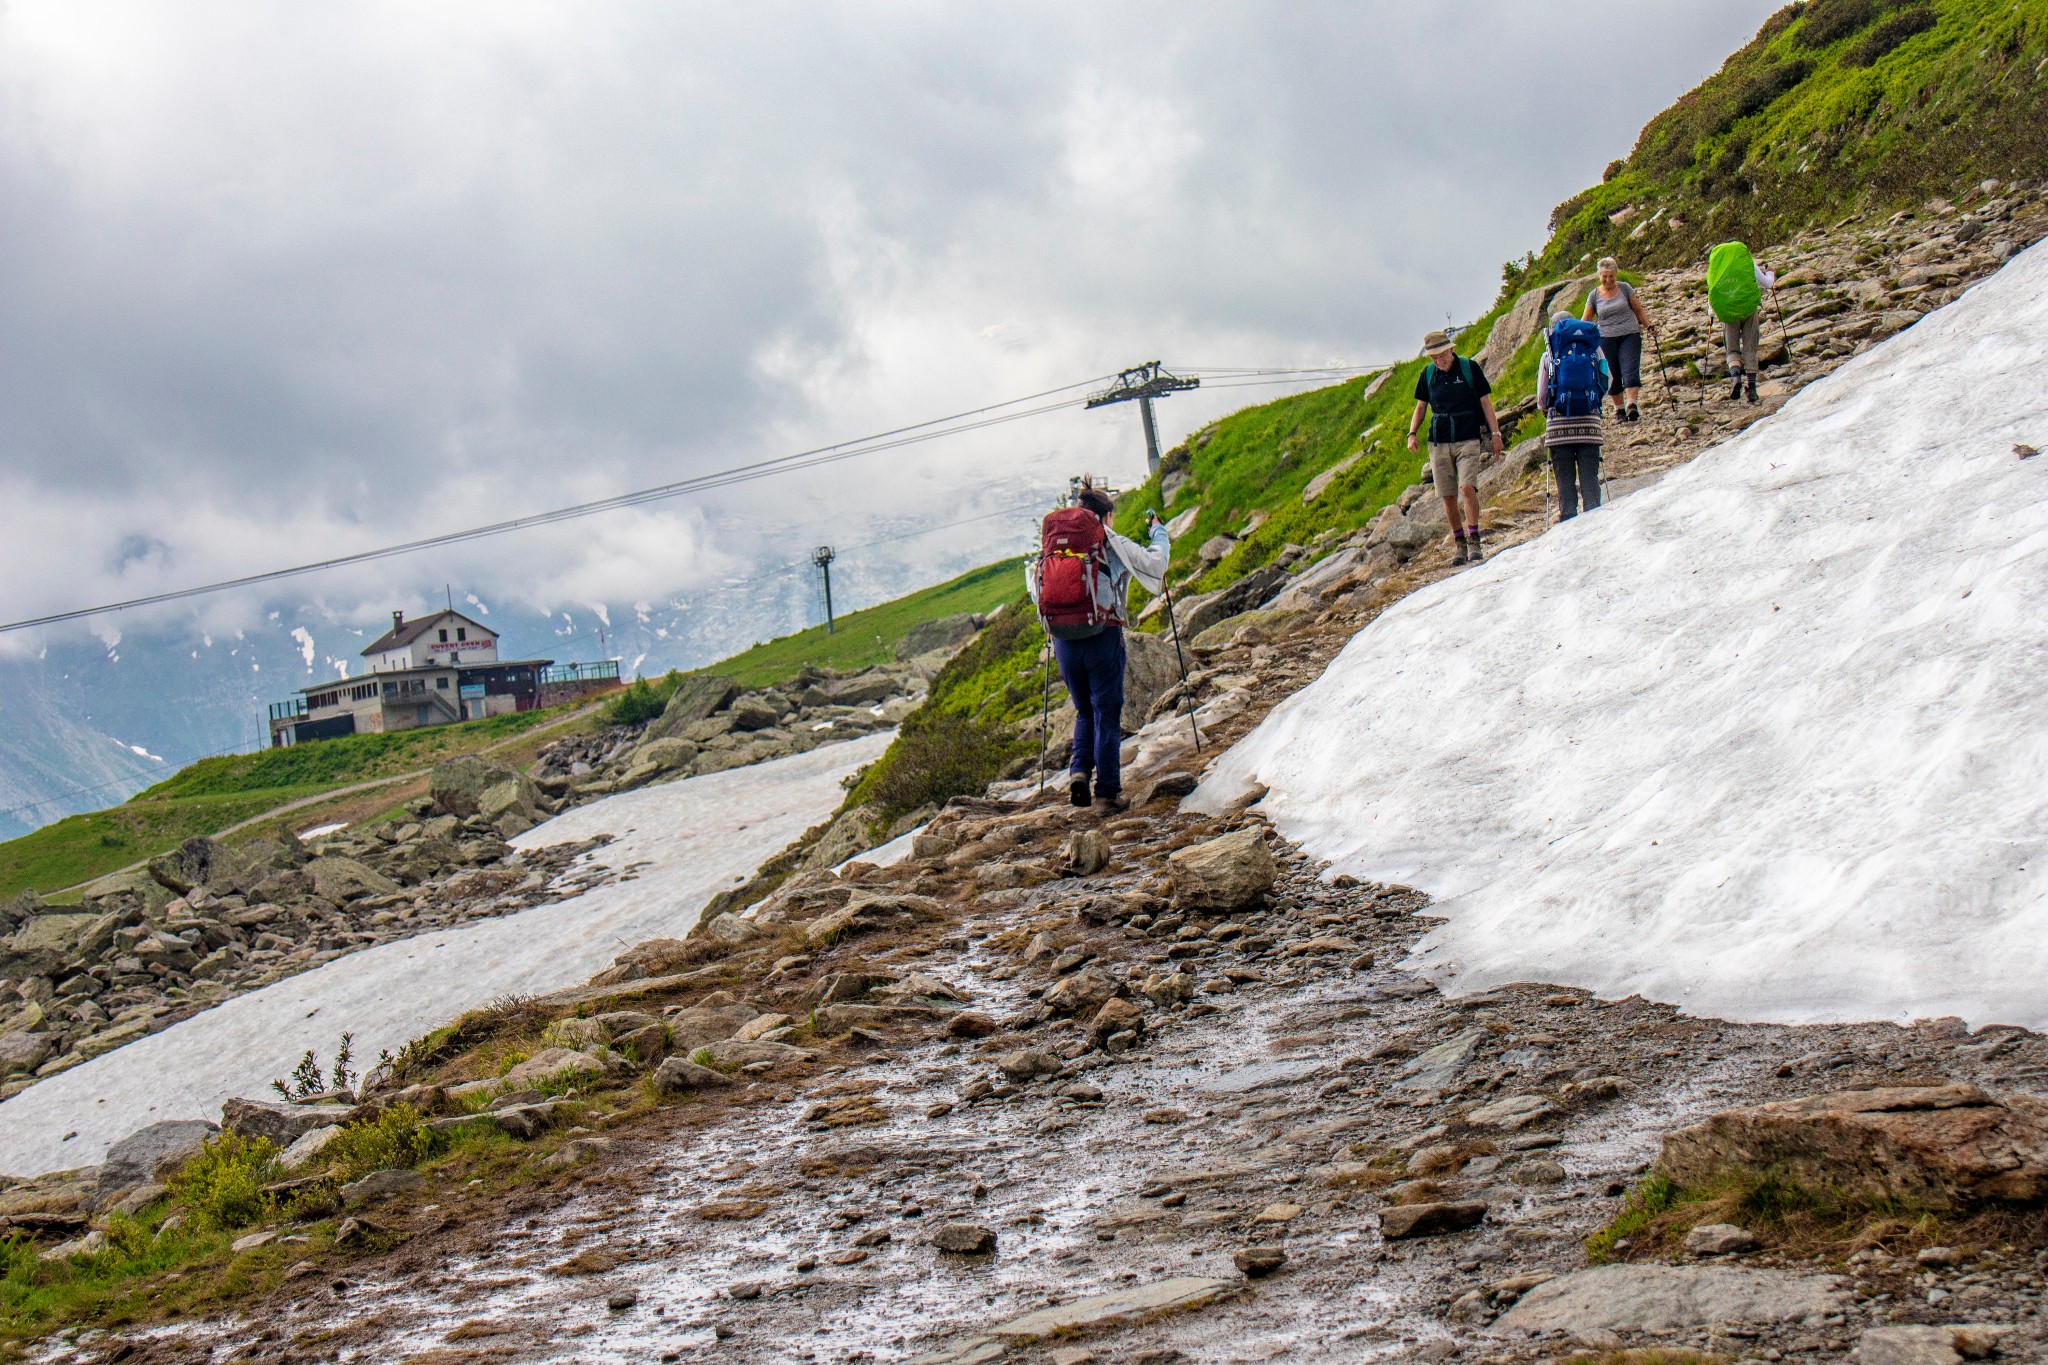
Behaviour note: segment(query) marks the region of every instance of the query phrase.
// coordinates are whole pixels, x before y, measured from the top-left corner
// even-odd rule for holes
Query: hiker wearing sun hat
[[[1417,450],[1417,437],[1426,413],[1430,416],[1429,449],[1432,478],[1456,542],[1454,565],[1480,561],[1483,557],[1480,541],[1480,505],[1477,484],[1489,434],[1494,455],[1504,454],[1504,442],[1485,373],[1475,361],[1457,354],[1447,333],[1433,330],[1424,338],[1423,349],[1431,361],[1416,382],[1414,411],[1408,435],[1408,449]],[[1461,496],[1465,515],[1461,521]]]

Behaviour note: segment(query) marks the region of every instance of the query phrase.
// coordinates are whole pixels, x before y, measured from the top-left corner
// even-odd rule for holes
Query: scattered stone
[[[767,1212],[769,1206],[765,1201],[753,1199],[732,1199],[707,1202],[697,1207],[693,1212],[698,1219],[706,1221],[749,1221]]]
[[[355,1107],[350,1105],[301,1105],[230,1097],[223,1105],[221,1127],[240,1137],[266,1139],[281,1148],[289,1148],[298,1138],[315,1129],[345,1123],[355,1115]]]
[[[1300,1205],[1284,1202],[1276,1202],[1261,1210],[1252,1220],[1254,1224],[1284,1224],[1299,1216],[1302,1211]]]
[[[1517,1130],[1541,1121],[1559,1112],[1542,1095],[1524,1095],[1511,1096],[1473,1110],[1466,1115],[1466,1121],[1473,1126],[1494,1127]]]
[[[1381,1235],[1387,1240],[1432,1236],[1465,1230],[1481,1224],[1488,1211],[1488,1205],[1482,1201],[1455,1201],[1451,1202],[1406,1204],[1387,1208],[1380,1213]]]
[[[628,1288],[614,1291],[607,1296],[606,1303],[607,1309],[614,1312],[624,1311],[635,1306],[638,1301],[638,1291]]]
[[[332,1245],[345,1250],[362,1248],[384,1232],[384,1228],[367,1220],[352,1216],[343,1218],[336,1228]]]
[[[932,1238],[932,1245],[944,1252],[963,1255],[980,1255],[992,1253],[997,1246],[997,1235],[991,1230],[976,1224],[952,1223],[938,1227]]]
[[[1037,1077],[1058,1074],[1065,1065],[1060,1059],[1042,1051],[1027,1049],[1019,1049],[1004,1054],[998,1061],[999,1068],[1014,1081],[1028,1081]]]
[[[263,1247],[276,1239],[280,1234],[274,1229],[254,1232],[241,1236],[230,1243],[231,1253],[238,1254]]]
[[[1072,877],[1089,877],[1102,870],[1110,862],[1110,846],[1106,837],[1099,830],[1079,830],[1070,835],[1061,850],[1060,858],[1063,870]]]
[[[947,1024],[947,1033],[958,1038],[978,1038],[992,1035],[1000,1030],[1000,1025],[988,1015],[973,1011],[963,1011],[951,1017]]]
[[[1501,1334],[1531,1334],[1558,1330],[1577,1337],[1590,1330],[1621,1332],[1669,1331],[1728,1322],[1766,1323],[1790,1321],[1842,1311],[1846,1299],[1833,1275],[1806,1275],[1717,1264],[1682,1266],[1610,1264],[1556,1278],[1529,1290],[1494,1326]]]
[[[1688,1231],[1684,1243],[1685,1251],[1697,1255],[1723,1255],[1754,1251],[1759,1244],[1755,1236],[1746,1229],[1730,1224],[1718,1223],[1698,1226]]]
[[[1284,1249],[1277,1246],[1257,1245],[1240,1249],[1233,1254],[1233,1263],[1247,1278],[1258,1279],[1273,1274],[1285,1265],[1287,1258]]]
[[[1861,1365],[1958,1365],[1964,1359],[1981,1359],[1996,1353],[2002,1339],[2016,1330],[2012,1326],[1990,1324],[1982,1325],[1912,1325],[1877,1327],[1866,1331],[1860,1339],[1854,1359]]]

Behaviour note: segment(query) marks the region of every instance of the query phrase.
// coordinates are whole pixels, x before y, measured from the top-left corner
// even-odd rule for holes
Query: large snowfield
[[[1417,963],[1454,994],[1520,981],[1568,982],[1610,997],[1639,993],[1714,1017],[1801,1022],[1945,1016],[2048,1029],[2048,454],[2022,462],[2014,443],[2048,446],[2048,250],[2036,247],[1950,306],[1807,388],[1775,416],[1647,488],[1399,601],[1219,763],[1192,801],[1214,808],[1258,780],[1272,788],[1259,809],[1337,871],[1428,889],[1446,923],[1424,941]]]
[[[636,790],[577,808],[512,841],[527,848],[611,833],[618,838],[593,856],[612,869],[633,866],[633,876],[551,905],[367,949],[239,998],[37,1084],[0,1106],[0,1171],[22,1176],[98,1162],[109,1144],[160,1118],[218,1118],[222,1101],[236,1095],[259,1097],[311,1047],[327,1062],[343,1030],[352,1031],[359,1061],[368,1062],[468,1010],[505,994],[537,994],[581,983],[632,944],[687,932],[710,895],[760,864],[834,809],[843,795],[839,779],[880,755],[894,735],[890,731],[773,762]]]

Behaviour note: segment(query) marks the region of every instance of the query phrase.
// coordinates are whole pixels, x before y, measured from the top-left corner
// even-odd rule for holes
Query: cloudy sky
[[[1541,242],[1547,210],[1625,152],[1643,121],[1717,66],[1774,8],[1770,0],[1275,4],[209,3],[9,0],[0,24],[0,621],[77,607],[339,554],[665,482],[1073,382],[1156,357],[1180,367],[1360,363],[1412,353],[1421,330],[1486,308],[1503,260]],[[784,478],[333,575],[299,589],[364,622],[442,582],[543,608],[671,595],[907,520],[940,528],[915,547],[941,570],[969,563],[1002,521],[958,525],[1089,467],[1130,480],[1143,472],[1134,413],[1059,414]],[[1236,388],[1174,398],[1160,407],[1169,437],[1273,390]],[[160,620],[220,628],[267,606],[249,592]]]

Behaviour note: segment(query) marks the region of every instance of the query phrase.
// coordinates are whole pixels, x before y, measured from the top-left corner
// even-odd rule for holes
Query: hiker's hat
[[[1423,341],[1424,353],[1432,357],[1454,350],[1454,344],[1448,335],[1442,330],[1428,332]]]

